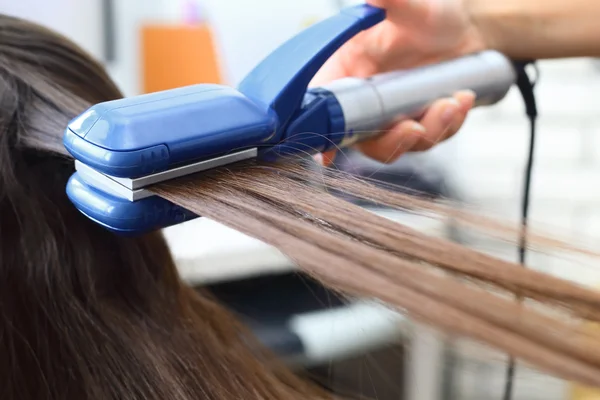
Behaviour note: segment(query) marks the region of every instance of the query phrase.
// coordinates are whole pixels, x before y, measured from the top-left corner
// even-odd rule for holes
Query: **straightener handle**
[[[366,79],[360,78],[343,78],[321,88],[317,89],[332,93],[336,100],[335,106],[330,108],[332,130],[331,141],[341,147],[346,147],[377,135],[392,123],[405,119],[419,119],[430,105],[436,100],[453,95],[457,91],[470,88],[476,95],[476,107],[495,104],[504,98],[517,79],[517,73],[511,60],[501,53],[491,50],[487,50],[440,63],[403,71],[384,73]],[[335,107],[340,109],[334,112]]]

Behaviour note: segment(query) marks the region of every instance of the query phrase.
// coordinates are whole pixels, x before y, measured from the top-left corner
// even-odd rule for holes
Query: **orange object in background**
[[[141,44],[142,92],[148,93],[201,83],[221,83],[221,73],[211,30],[209,25],[144,25],[141,30]]]

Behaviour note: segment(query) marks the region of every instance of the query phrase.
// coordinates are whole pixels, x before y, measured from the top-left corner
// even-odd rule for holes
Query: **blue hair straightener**
[[[346,147],[374,135],[393,119],[418,117],[431,102],[462,89],[472,89],[477,95],[476,106],[491,105],[503,99],[517,78],[513,63],[499,52],[487,51],[430,66],[378,75],[367,79],[344,78],[324,87],[308,88],[310,81],[327,60],[348,40],[385,19],[385,11],[368,5],[359,5],[344,9],[340,13],[310,27],[283,44],[258,65],[236,88],[212,84],[201,84],[96,104],[73,120],[65,131],[64,144],[75,159],[76,171],[68,182],[67,193],[71,201],[83,214],[110,230],[123,234],[138,234],[174,225],[198,216],[155,195],[147,188],[157,183],[252,158],[271,160],[295,154],[324,152],[335,147]]]

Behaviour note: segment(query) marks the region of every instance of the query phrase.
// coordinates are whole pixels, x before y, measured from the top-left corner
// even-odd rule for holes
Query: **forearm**
[[[498,50],[513,58],[533,58],[537,59],[579,57],[600,57],[600,0],[464,0],[473,22],[490,48]]]

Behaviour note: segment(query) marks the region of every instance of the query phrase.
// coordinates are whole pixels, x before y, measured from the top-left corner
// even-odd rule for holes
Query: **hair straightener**
[[[518,75],[513,62],[496,51],[485,51],[434,65],[377,75],[367,79],[344,78],[322,87],[308,88],[310,81],[327,60],[348,40],[385,19],[385,10],[364,4],[345,8],[339,13],[308,28],[281,45],[249,73],[237,88],[213,84],[201,84],[96,104],[70,122],[64,134],[64,144],[75,159],[76,171],[67,184],[67,196],[83,214],[110,230],[123,234],[138,234],[174,225],[198,216],[155,195],[148,188],[157,183],[252,158],[271,161],[294,155],[322,152],[337,147],[343,148],[375,135],[391,121],[401,118],[418,118],[434,100],[451,95],[458,90],[471,89],[477,94],[476,106],[493,105],[505,97]]]

